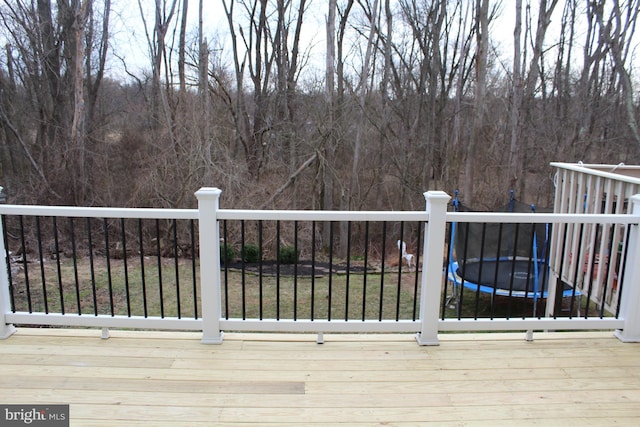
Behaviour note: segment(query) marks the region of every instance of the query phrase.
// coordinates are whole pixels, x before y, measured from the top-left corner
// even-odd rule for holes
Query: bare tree
[[[265,148],[267,144],[264,134],[268,131],[267,112],[267,94],[273,62],[273,53],[268,50],[269,33],[267,23],[267,0],[255,0],[251,3],[243,1],[239,3],[245,13],[247,20],[246,27],[239,25],[239,36],[236,32],[235,9],[236,4],[234,0],[223,1],[232,40],[232,44],[235,72],[236,94],[233,116],[236,123],[236,136],[244,149],[246,163],[249,174],[253,179],[258,180],[264,157]],[[248,72],[252,84],[251,107],[246,103],[245,98],[246,94],[244,89],[245,71]]]
[[[324,143],[326,147],[323,151],[324,159],[324,179],[328,178],[330,184],[324,187],[324,201],[323,205],[325,209],[332,209],[336,204],[335,196],[343,204],[343,187],[336,182],[340,177],[336,166],[337,152],[340,142],[340,136],[345,134],[346,120],[345,113],[346,96],[345,53],[345,41],[348,25],[355,1],[348,0],[343,4],[337,3],[333,13],[337,13],[338,26],[331,38],[335,39],[335,55],[332,59],[333,63],[327,66],[327,88],[331,91],[330,96],[329,114],[331,118]],[[335,75],[329,77],[328,73],[335,71]]]
[[[86,111],[84,97],[84,84],[83,59],[85,55],[84,36],[85,38],[85,27],[87,19],[88,1],[75,3],[73,6],[73,23],[71,27],[72,32],[73,50],[71,58],[72,69],[73,95],[73,114],[70,133],[71,145],[71,151],[74,155],[75,172],[78,176],[72,182],[77,201],[80,202],[86,200],[88,179],[86,160],[86,136],[85,117]]]
[[[521,102],[522,98],[523,82],[521,70],[521,44],[522,22],[522,0],[515,0],[515,20],[514,31],[513,68],[510,124],[511,130],[510,145],[508,167],[508,179],[510,183],[510,187],[514,188],[515,182],[518,178],[518,167],[520,164],[518,160],[520,131],[519,122]]]
[[[274,40],[272,41],[275,54],[275,61],[277,77],[276,91],[277,95],[276,119],[278,123],[275,127],[279,128],[278,135],[284,150],[288,150],[283,158],[288,158],[290,177],[296,175],[299,167],[299,159],[296,117],[296,104],[297,82],[300,65],[301,48],[300,41],[306,6],[306,0],[300,0],[294,12],[295,24],[287,19],[291,5],[291,1],[277,0],[277,22]],[[297,187],[295,179],[289,180],[292,191],[292,202],[295,209],[298,199]],[[292,39],[290,34],[293,29]],[[315,157],[315,152],[310,155]]]
[[[188,0],[182,0],[182,11],[180,28],[179,41],[179,53],[178,66],[179,74],[180,96],[184,102],[184,97],[186,93],[186,78],[185,73],[186,51],[186,37],[187,27],[188,5]]]
[[[487,67],[489,18],[489,0],[476,0],[475,18],[476,50],[475,68],[476,74],[474,106],[473,131],[467,147],[466,156],[463,193],[467,202],[472,205],[475,197],[474,192],[474,188],[476,176],[475,171],[477,166],[476,159],[479,145],[485,142],[484,125],[486,110],[485,100],[486,94]]]
[[[93,1],[88,2],[87,7],[87,17],[89,22],[86,28],[86,46],[89,47],[85,56],[85,67],[87,92],[87,132],[91,136],[98,126],[92,127],[97,124],[96,107],[99,97],[99,92],[105,75],[105,71],[107,64],[107,54],[109,50],[110,36],[111,0],[104,0],[102,10],[97,17]],[[98,63],[94,64],[90,47],[95,45],[97,46],[97,55]],[[101,27],[101,34],[95,31],[96,27]]]
[[[0,18],[7,32],[12,49],[11,72],[16,98],[3,103],[0,116],[14,141],[18,141],[22,152],[35,172],[32,180],[22,180],[21,185],[26,190],[30,182],[35,193],[47,194],[44,199],[54,196],[60,202],[75,204],[89,203],[93,176],[91,172],[95,153],[90,145],[99,120],[95,112],[106,64],[107,41],[109,32],[110,1],[104,0],[102,8],[96,12],[93,0],[77,0],[59,1],[54,5],[48,0],[38,0],[37,2],[5,1],[0,12]],[[29,104],[29,109],[20,104],[19,100]],[[98,58],[97,65],[92,62],[94,55]],[[98,12],[101,19],[94,19]]]
[[[358,192],[359,182],[360,160],[362,149],[362,144],[363,134],[365,131],[364,127],[366,123],[365,117],[366,99],[369,89],[369,75],[374,48],[377,22],[379,11],[379,0],[374,0],[373,4],[368,11],[369,26],[369,33],[366,42],[366,48],[359,78],[358,104],[359,110],[355,136],[349,184],[344,190],[343,203],[342,207],[347,209],[356,207],[354,197]]]
[[[455,81],[455,94],[453,98],[453,121],[451,133],[451,143],[447,151],[447,158],[450,159],[449,163],[451,172],[447,174],[448,181],[454,184],[454,188],[458,188],[460,177],[458,171],[463,169],[464,152],[463,147],[463,133],[465,113],[463,106],[472,70],[472,62],[471,48],[473,40],[473,26],[469,27],[473,21],[471,14],[473,9],[471,2],[460,2],[458,10],[458,19],[454,21],[457,28],[455,37],[453,53],[449,59],[449,70],[450,80]]]
[[[154,26],[150,34],[146,21],[146,13],[141,0],[138,0],[138,4],[141,18],[143,22],[149,50],[151,56],[152,74],[152,116],[154,121],[158,123],[163,115],[170,130],[172,130],[170,109],[168,103],[167,94],[161,90],[161,84],[162,70],[166,60],[166,37],[177,6],[178,0],[171,0],[168,10],[165,1],[161,0],[155,0],[154,9]],[[172,140],[176,139],[172,136]]]
[[[594,11],[602,38],[608,47],[608,51],[611,56],[614,69],[619,76],[623,100],[627,117],[627,124],[636,143],[640,145],[640,135],[636,118],[633,88],[631,78],[626,66],[627,57],[631,43],[631,39],[640,10],[639,2],[633,0],[629,0],[620,5],[620,0],[614,0],[609,17],[605,21],[604,10],[604,1],[595,2]]]
[[[325,90],[326,116],[326,135],[321,142],[319,150],[321,154],[318,164],[319,170],[317,175],[319,179],[319,185],[322,208],[328,210],[333,210],[334,174],[331,168],[334,162],[337,138],[335,126],[336,120],[336,95],[335,91],[336,57],[336,22],[337,0],[330,0],[328,6],[328,11],[326,25]],[[328,234],[325,234],[325,240],[328,240]]]

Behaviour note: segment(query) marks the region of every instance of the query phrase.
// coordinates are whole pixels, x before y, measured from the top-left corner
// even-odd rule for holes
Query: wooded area
[[[64,205],[193,208],[195,191],[202,186],[221,187],[223,208],[369,209],[423,210],[425,190],[458,190],[467,204],[487,208],[507,199],[510,188],[523,200],[549,206],[554,191],[549,161],[635,164],[640,161],[639,101],[634,89],[638,84],[636,28],[640,6],[637,0],[498,1],[482,0],[219,0],[227,24],[213,29],[203,13],[203,0],[140,0],[136,3],[101,0],[4,0],[0,8],[1,33],[6,45],[0,60],[0,185],[4,186],[10,202]],[[147,71],[137,73],[112,52],[115,39],[111,23],[127,7],[133,10],[148,44]],[[322,46],[302,36],[312,14],[321,14],[326,25]],[[310,60],[312,50],[324,49],[326,60],[322,66]],[[512,40],[513,52],[500,51],[506,33]],[[125,69],[125,77],[113,77],[108,70]],[[499,18],[514,15],[514,21]]]

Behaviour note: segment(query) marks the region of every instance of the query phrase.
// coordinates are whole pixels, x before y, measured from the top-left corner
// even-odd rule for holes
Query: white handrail
[[[168,209],[146,208],[121,208],[99,207],[81,207],[57,206],[15,205],[0,205],[0,214],[13,215],[42,216],[51,216],[101,218],[168,219],[198,219],[198,209]]]

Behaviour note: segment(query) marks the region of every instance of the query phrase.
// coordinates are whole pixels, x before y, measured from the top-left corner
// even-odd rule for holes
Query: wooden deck
[[[198,333],[124,332],[112,331],[112,338],[102,341],[99,330],[22,329],[6,341],[0,341],[0,404],[70,404],[71,425],[112,426],[213,426],[385,425],[402,426],[640,426],[640,344],[622,344],[609,333],[576,333],[536,334],[534,342],[525,342],[523,334],[442,334],[440,347],[419,347],[411,335],[325,335],[325,345],[315,344],[315,335],[227,334],[221,346],[200,345]]]

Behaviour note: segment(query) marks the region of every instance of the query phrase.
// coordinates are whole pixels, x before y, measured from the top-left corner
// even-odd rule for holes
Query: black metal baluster
[[[243,251],[242,256],[241,264],[242,268],[241,291],[241,301],[242,319],[245,320],[246,318],[246,280],[245,259],[247,254],[246,245],[245,225],[245,221],[243,219],[241,222],[241,238]]]
[[[522,318],[525,319],[527,314],[526,310],[530,292],[532,292],[533,298],[532,315],[537,312],[537,306],[538,298],[535,286],[535,281],[539,279],[539,275],[534,274],[536,266],[533,264],[538,262],[538,253],[534,254],[534,241],[536,238],[535,223],[531,223],[531,232],[528,244],[529,251],[527,272],[524,297],[522,300]],[[533,282],[533,286],[531,286],[531,291],[529,290],[531,282]],[[536,250],[537,248],[537,241],[536,243]]]
[[[192,270],[192,289],[193,299],[194,315],[194,319],[198,319],[198,303],[197,305],[198,297],[197,291],[196,270],[196,255],[198,252],[196,247],[195,226],[195,222],[192,218],[190,221],[191,253],[192,260],[191,264]]]
[[[328,306],[327,310],[328,312],[327,317],[328,321],[331,321],[332,297],[332,288],[333,282],[332,284],[333,272],[333,241],[334,239],[333,222],[330,222],[329,252],[329,266],[328,289],[328,296],[327,294],[328,302]]]
[[[493,319],[495,312],[495,304],[497,292],[497,287],[499,272],[501,249],[502,251],[502,240],[503,230],[504,224],[499,222],[498,235],[498,240],[496,258],[496,262],[494,274],[494,284],[492,292],[491,301],[491,313],[490,318]]]
[[[88,248],[88,252],[90,264],[90,269],[91,285],[93,301],[94,309],[94,315],[97,316],[98,314],[98,308],[96,288],[95,271],[93,252],[92,230],[91,227],[91,218],[87,216],[86,220],[87,224]]]
[[[381,258],[381,271],[380,280],[379,303],[379,307],[378,320],[381,321],[383,320],[383,315],[384,293],[384,288],[385,264],[386,232],[387,232],[386,227],[387,224],[385,220],[382,224],[382,235]]]
[[[462,257],[457,253],[458,265],[458,269],[460,270],[461,282],[458,288],[458,303],[456,306],[456,316],[458,320],[460,320],[464,304],[466,273],[467,269],[468,247],[470,230],[473,223],[466,223],[462,226],[463,223],[457,223],[458,230],[458,234],[464,230],[464,240]],[[493,304],[495,296],[495,286],[494,288],[494,294],[491,301],[492,312],[493,310]],[[496,264],[496,281],[497,279],[497,272],[498,264]],[[497,260],[499,257],[499,251],[498,249]]]
[[[449,274],[453,259],[451,259],[453,242],[454,222],[448,222],[448,230],[446,233],[448,243],[449,241],[449,246],[446,251],[445,261],[446,261],[445,279],[444,284],[444,290],[441,296],[442,300],[441,307],[441,314],[440,318],[444,320],[448,303],[452,300],[448,296],[450,279],[449,281]],[[417,303],[418,271],[418,261],[416,261],[416,281],[414,293],[414,315],[413,320],[416,320]],[[452,284],[452,298],[456,298],[456,293],[455,284]],[[419,223],[418,229],[418,233],[420,233],[420,229],[421,223]],[[456,272],[451,270],[451,274],[455,276]],[[418,251],[417,260],[419,260],[419,249]],[[420,244],[420,237],[418,237],[418,241]]]
[[[138,232],[139,246],[140,266],[141,284],[143,308],[143,314],[146,319],[148,316],[148,307],[147,296],[146,283],[145,264],[144,247],[142,227],[142,219],[138,217]]]
[[[263,256],[262,258],[263,251],[263,223],[260,219],[258,222],[258,234],[259,256],[259,317],[261,321],[263,318],[263,293],[264,289],[263,276]]]
[[[179,252],[178,242],[177,225],[177,220],[173,218],[172,222],[173,230],[173,256],[174,260],[175,282],[176,294],[177,316],[180,320],[181,317],[181,298],[180,291],[179,268],[179,258],[178,260]]]
[[[395,320],[399,322],[400,312],[400,298],[401,294],[402,272],[403,251],[402,249],[405,244],[404,237],[404,222],[400,221],[400,241],[398,253],[399,257],[397,280],[396,295],[396,311]]]
[[[40,266],[40,270],[42,285],[43,301],[46,315],[49,313],[48,300],[46,285],[46,276],[45,272],[43,255],[42,242],[42,236],[40,224],[40,217],[36,215],[35,219],[36,227],[36,232],[38,248],[38,253]]]
[[[127,250],[126,239],[125,222],[124,218],[120,218],[121,232],[122,254],[123,260],[124,278],[125,288],[126,302],[127,312],[127,316],[131,318],[131,304],[130,287],[128,273]]]
[[[350,282],[350,269],[351,247],[351,229],[352,225],[351,221],[347,221],[347,249],[346,253],[347,259],[346,259],[345,296],[345,321],[349,321],[349,304]]]
[[[74,220],[71,216],[69,219],[70,225],[70,232],[72,247],[72,255],[74,275],[75,286],[77,307],[78,315],[82,315],[81,304],[80,286],[79,279],[77,261],[77,252],[75,234],[75,229]]]
[[[52,217],[52,225],[54,237],[54,245],[56,262],[57,274],[58,287],[60,302],[60,310],[61,314],[65,315],[64,296],[64,291],[62,279],[60,259],[60,254],[59,241],[56,216]]]
[[[25,289],[26,293],[27,301],[28,312],[32,314],[33,310],[30,285],[28,268],[27,255],[26,242],[24,230],[24,219],[22,215],[19,216],[20,232],[21,244],[22,262],[24,270],[25,280]]]
[[[368,261],[369,243],[370,239],[369,235],[370,223],[368,220],[365,224],[365,230],[364,253],[364,268],[362,288],[362,321],[366,320],[367,294],[367,279]]]
[[[109,240],[109,236],[108,223],[106,218],[103,218],[103,229],[105,245],[105,252],[107,272],[108,284],[109,291],[110,311],[111,316],[115,315],[114,297],[112,276],[111,267],[110,249]]]
[[[297,316],[298,284],[298,276],[297,272],[298,262],[297,256],[298,250],[298,221],[294,221],[294,280],[294,284],[293,307],[293,321],[297,320]]]
[[[508,319],[512,317],[513,293],[514,280],[516,263],[516,255],[515,248],[517,248],[519,238],[520,230],[520,223],[515,223],[515,236],[513,242],[513,247],[510,248],[511,260],[511,271],[509,285],[509,294],[507,306],[507,314],[506,318]]]
[[[280,284],[281,286],[280,277],[280,240],[281,224],[279,220],[276,223],[276,320],[280,320]]]
[[[482,228],[481,239],[480,254],[480,258],[478,275],[478,279],[477,288],[475,294],[474,319],[478,318],[480,298],[480,292],[484,262],[483,263],[484,257],[485,247],[486,233],[487,223],[483,223]],[[497,274],[499,254],[496,260],[496,274]],[[497,286],[497,282],[494,282],[494,290]]]
[[[314,307],[315,309],[315,267],[316,249],[315,245],[316,239],[316,221],[312,221],[312,236],[313,236],[311,244],[311,263],[312,267],[311,268],[311,296],[310,300],[311,304],[310,311],[310,320],[313,321],[315,317],[314,316],[315,312]]]
[[[158,280],[159,300],[160,308],[160,312],[161,318],[165,318],[164,305],[163,280],[162,279],[162,252],[161,245],[160,228],[159,219],[156,219],[155,222],[156,246],[157,252]]]
[[[413,299],[413,305],[412,320],[416,322],[418,314],[417,308],[417,304],[419,297],[418,293],[419,291],[419,270],[421,251],[421,235],[422,237],[421,229],[422,223],[418,221],[417,226],[417,242],[415,264],[414,286]],[[446,290],[443,295],[446,299]],[[449,260],[447,259],[447,267],[449,264]],[[446,277],[445,279],[445,288],[446,286]],[[447,257],[449,252],[447,250]]]

